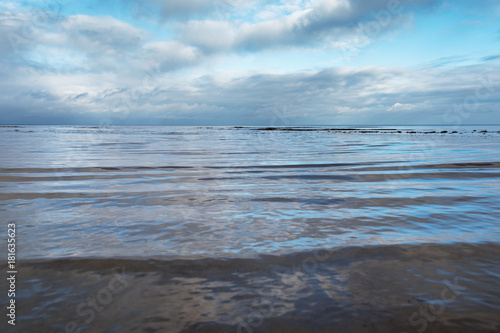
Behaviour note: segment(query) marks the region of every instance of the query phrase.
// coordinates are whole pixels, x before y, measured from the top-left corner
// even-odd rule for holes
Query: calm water
[[[85,332],[357,332],[443,332],[500,331],[500,200],[500,126],[451,127],[388,127],[380,132],[372,129],[322,131],[271,130],[227,127],[103,127],[25,126],[0,128],[0,215],[4,224],[16,222],[19,271],[18,280],[18,324],[14,330],[3,321],[0,326],[10,332],[70,332],[78,328]],[[7,249],[5,237],[0,240],[1,248]]]

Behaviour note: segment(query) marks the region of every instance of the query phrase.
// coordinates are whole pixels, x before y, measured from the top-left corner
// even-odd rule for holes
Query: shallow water
[[[375,129],[306,131],[224,127],[105,127],[23,126],[0,128],[0,215],[5,223],[16,223],[19,270],[19,332],[34,326],[41,332],[65,331],[68,322],[87,332],[214,331],[218,332],[331,331],[437,332],[442,331],[500,331],[499,311],[500,197],[500,128],[492,126],[450,128],[418,127],[392,127],[388,130]],[[112,297],[103,301],[92,319],[86,299],[105,294]],[[109,291],[107,285],[117,279],[112,269],[120,270],[124,289]],[[0,247],[8,247],[2,238]]]

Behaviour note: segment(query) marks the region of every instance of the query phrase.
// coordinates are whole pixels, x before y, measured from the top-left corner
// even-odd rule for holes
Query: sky
[[[0,1],[0,124],[133,125],[229,125],[290,126],[313,125],[431,125],[500,124],[500,2],[493,0],[300,0],[281,1],[261,0],[121,0],[92,1],[48,0]]]

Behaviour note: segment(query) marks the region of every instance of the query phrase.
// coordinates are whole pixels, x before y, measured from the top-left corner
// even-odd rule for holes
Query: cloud
[[[165,42],[158,42],[150,43],[144,47],[142,53],[146,59],[157,66],[162,71],[170,71],[184,67],[191,66],[202,61],[202,55],[197,48],[183,44],[177,41],[167,41]]]
[[[336,41],[342,39],[362,36],[366,39],[378,38],[381,34],[411,19],[411,15],[406,15],[416,8],[429,8],[437,2],[429,0],[415,3],[409,0],[390,2],[383,0],[367,1],[353,0],[317,0],[293,6],[293,10],[289,14],[290,6],[271,6],[256,14],[258,22],[195,20],[185,22],[177,25],[180,38],[188,41],[194,45],[212,52],[239,51],[256,51],[275,48],[295,46],[304,47],[316,47],[326,41]]]
[[[220,16],[235,9],[248,8],[256,5],[262,1],[256,0],[148,0],[144,1],[134,0],[128,0],[133,2],[136,6],[134,11],[138,16],[157,17],[162,21],[182,21],[194,17],[205,17],[213,15]]]
[[[457,119],[462,121],[489,122],[500,121],[500,117],[494,113],[500,100],[500,78],[498,66],[484,64],[472,67],[444,68],[423,67],[416,69],[373,67],[355,69],[333,67],[322,70],[298,72],[286,74],[241,74],[225,81],[217,80],[211,74],[194,79],[176,79],[151,85],[129,86],[120,89],[100,88],[89,81],[86,88],[68,87],[66,93],[53,88],[64,86],[64,81],[45,90],[30,89],[28,94],[15,91],[20,87],[10,89],[13,100],[4,95],[0,101],[1,109],[17,110],[8,117],[13,123],[30,118],[42,123],[51,122],[56,114],[77,123],[97,123],[104,118],[112,119],[112,124],[155,124],[270,125],[333,124],[361,124],[456,123]],[[47,81],[62,80],[54,76],[48,76]],[[466,118],[459,116],[468,113],[470,117]],[[103,75],[95,80],[106,79]]]
[[[39,8],[22,8],[20,3],[7,2],[5,3],[0,3],[0,55],[6,56],[10,54],[15,54],[32,50],[36,44],[41,35],[61,18],[60,14],[56,10],[60,7],[53,5],[49,5],[47,9]]]
[[[37,70],[59,71],[104,70],[116,69],[118,63],[122,64],[136,52],[148,40],[148,34],[142,30],[109,16],[97,16],[77,15],[63,16],[43,10],[39,12],[34,10],[28,11],[21,8],[11,8],[7,10],[0,11],[0,41],[2,61],[12,66],[29,66]]]
[[[162,8],[161,14],[163,18],[182,17],[188,17],[194,14],[205,13],[217,9],[220,5],[220,7],[229,5],[229,2],[220,0],[212,1],[214,0],[156,0],[157,3],[161,4]]]
[[[257,52],[262,50],[291,47],[323,47],[330,40],[336,40],[362,32],[376,38],[377,34],[401,23],[400,8],[411,0],[403,0],[399,6],[389,6],[386,1],[378,0],[369,2],[357,0],[315,0],[308,2],[292,2],[261,7],[280,15],[275,19],[256,22],[228,18],[223,20],[199,19],[182,22],[182,18],[218,9],[239,9],[266,2],[247,0],[221,0],[216,2],[203,0],[164,1],[150,0],[149,4],[161,6],[163,16],[177,16],[181,20],[169,28],[175,28],[178,34],[170,40],[154,40],[149,32],[110,16],[96,16],[82,15],[54,16],[53,20],[42,25],[32,25],[30,16],[15,6],[0,12],[4,19],[0,25],[0,32],[5,36],[19,35],[26,25],[31,30],[28,42],[16,44],[24,65],[39,70],[66,72],[120,71],[125,65],[131,75],[154,65],[166,72],[199,65],[215,55],[247,51]],[[5,51],[12,42],[4,37],[0,42]],[[420,1],[420,5],[429,5],[432,1]]]
[[[0,22],[0,32],[8,38],[0,39],[0,44],[5,52],[15,53],[16,57],[10,60],[15,66],[30,67],[38,71],[66,73],[93,72],[113,72],[119,74],[126,73],[131,76],[139,74],[152,67],[157,67],[164,71],[171,71],[196,64],[202,60],[202,55],[196,48],[177,41],[165,41],[151,42],[149,33],[143,30],[109,16],[72,15],[63,17],[47,26],[37,27],[30,24],[29,15],[15,12],[0,12],[0,16],[6,18]],[[22,35],[23,26],[29,27],[32,31],[28,39]],[[21,42],[12,44],[10,39],[18,37]],[[1,60],[7,61],[5,54]]]
[[[389,110],[387,111],[402,111],[411,110],[415,108],[415,105],[411,104],[403,103],[398,103],[400,102],[396,103],[391,107],[387,109]]]
[[[230,51],[232,49],[236,35],[235,28],[232,22],[226,21],[204,20],[199,20],[195,21],[191,21],[185,24],[179,25],[180,34],[176,37],[179,39],[197,47],[209,54]]]
[[[432,67],[440,67],[450,65],[455,65],[457,64],[466,62],[471,60],[470,58],[463,56],[452,56],[448,57],[445,57],[434,60],[433,62],[429,64]]]
[[[51,70],[62,68],[66,65],[68,70],[82,70],[90,72],[116,70],[126,64],[130,65],[137,53],[148,40],[148,33],[142,30],[108,16],[71,15],[64,18],[38,38],[36,42],[39,49],[39,54],[55,54],[52,58],[66,60],[61,66],[52,66]],[[50,59],[41,62],[51,63]]]
[[[2,10],[0,6],[0,54],[3,58],[8,55],[17,52],[15,51],[27,50],[29,41],[27,37],[32,37],[33,32],[26,29],[24,31],[20,31],[23,24],[28,21],[28,14],[12,10]]]
[[[81,51],[94,54],[116,54],[120,52],[126,52],[130,50],[135,50],[143,44],[147,39],[147,33],[128,24],[118,20],[110,16],[104,16],[98,17],[83,15],[72,15],[67,17],[56,27],[61,37],[59,42]]]
[[[500,59],[500,54],[496,54],[498,55],[493,55],[485,57],[482,58],[483,61],[493,61],[499,59]]]

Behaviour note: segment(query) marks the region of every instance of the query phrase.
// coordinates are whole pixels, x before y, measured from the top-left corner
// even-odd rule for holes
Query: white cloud
[[[128,24],[118,20],[110,16],[98,17],[83,15],[73,15],[68,17],[58,25],[59,32],[64,35],[64,40],[65,44],[88,53],[103,53],[114,54],[131,50],[135,50],[143,44],[148,38],[147,34],[144,30],[138,29]]]
[[[188,41],[212,53],[216,52],[239,51],[258,51],[266,49],[295,46],[304,47],[317,47],[325,44],[335,47],[339,43],[353,45],[357,48],[364,46],[372,39],[378,39],[387,31],[401,25],[413,17],[409,15],[402,15],[402,7],[411,14],[411,8],[431,5],[434,1],[428,0],[413,5],[410,0],[402,0],[400,6],[394,6],[385,1],[379,0],[368,2],[341,0],[316,0],[308,2],[295,2],[286,4],[270,5],[255,14],[257,22],[253,23],[248,21],[235,20],[231,21],[193,20],[177,25],[180,39]]]
[[[217,52],[221,52],[230,50],[234,42],[235,34],[235,27],[231,22],[225,21],[201,20],[197,21],[190,21],[184,24],[178,26],[179,30],[181,31],[178,37],[181,40],[196,46],[208,53]]]
[[[209,17],[214,15],[220,17],[234,10],[239,10],[251,8],[258,5],[261,2],[266,0],[148,0],[144,1],[140,0],[132,0],[136,5],[136,12],[142,15],[152,16],[156,16],[158,12],[160,13],[159,18],[164,21],[178,20],[183,21],[194,16]],[[159,8],[154,8],[156,6]]]
[[[177,41],[168,41],[166,42],[154,42],[146,45],[142,53],[151,64],[152,65],[158,65],[161,71],[169,71],[188,66],[196,64],[202,60],[202,55],[197,48],[183,44]]]
[[[153,80],[146,85],[144,81],[122,80],[108,72],[97,75],[78,74],[57,75],[46,73],[42,79],[47,83],[42,90],[37,83],[26,80],[0,85],[1,89],[10,95],[2,95],[0,106],[4,109],[11,107],[19,100],[23,100],[22,108],[15,113],[18,118],[33,116],[43,120],[65,112],[88,122],[97,117],[108,117],[113,119],[113,123],[127,122],[152,123],[177,121],[189,124],[224,124],[239,123],[268,125],[274,116],[274,110],[286,109],[288,125],[312,123],[320,124],[349,123],[402,123],[406,122],[433,123],[443,122],[443,115],[455,104],[463,103],[464,96],[474,96],[475,89],[482,86],[477,78],[500,72],[491,61],[470,71],[466,68],[443,69],[430,67],[413,70],[405,70],[394,68],[335,68],[286,74],[269,74],[263,73],[246,76],[241,75],[222,80],[209,76],[192,79],[169,76],[165,81],[159,72],[161,82]],[[182,45],[160,43],[148,45],[147,49],[169,58],[197,60],[195,51]],[[480,106],[472,118],[482,120],[489,119],[499,98],[492,94],[480,101]],[[492,83],[500,81],[500,76],[496,74],[489,79]],[[119,118],[126,111],[126,119]],[[30,74],[25,71],[19,74]],[[453,119],[448,113],[448,119]]]
[[[390,111],[406,111],[411,110],[415,108],[415,105],[411,104],[401,103],[397,102],[399,103],[396,103],[391,107],[387,110]]]

